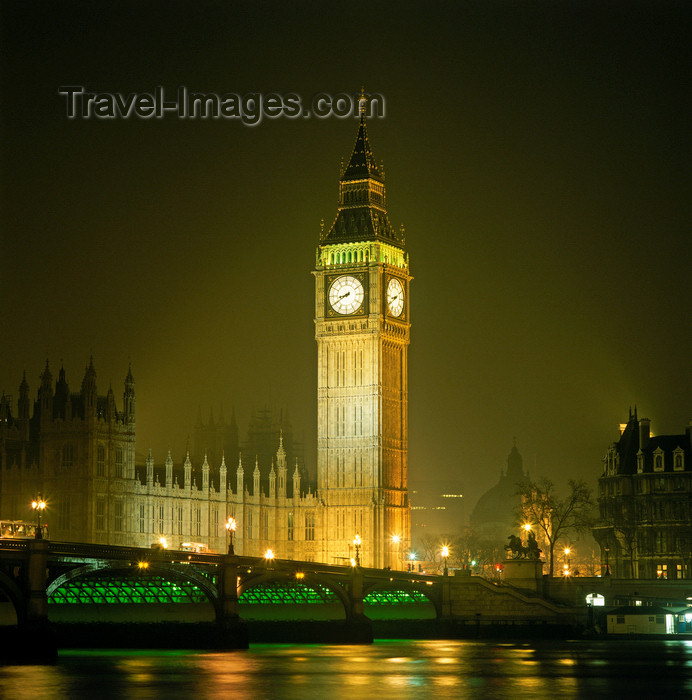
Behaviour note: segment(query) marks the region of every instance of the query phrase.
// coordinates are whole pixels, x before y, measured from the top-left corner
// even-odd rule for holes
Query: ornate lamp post
[[[610,547],[606,545],[604,549],[605,555],[605,575],[608,576],[610,575],[609,564],[609,555]]]
[[[37,498],[32,502],[32,509],[36,510],[37,516],[37,527],[35,533],[35,539],[43,539],[43,533],[41,523],[41,512],[46,508],[46,503],[39,494]]]
[[[355,548],[355,566],[360,566],[360,554],[361,538],[359,534],[356,534],[353,541],[353,544]]]
[[[234,552],[233,538],[237,525],[235,518],[229,517],[227,522],[225,526],[229,534],[229,539],[228,554],[233,556]]]
[[[409,562],[408,567],[410,572],[415,570],[416,553],[412,551],[410,551],[408,556]]]
[[[444,564],[443,571],[443,575],[446,576],[448,575],[447,560],[447,559],[449,555],[449,549],[447,545],[443,546],[441,552],[443,559]]]
[[[564,575],[566,576],[570,575],[570,562],[571,564],[569,557],[570,551],[571,551],[569,547],[565,547],[564,550],[564,554],[566,558],[566,564],[564,564]]]

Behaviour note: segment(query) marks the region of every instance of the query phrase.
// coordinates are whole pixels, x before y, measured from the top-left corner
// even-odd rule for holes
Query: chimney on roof
[[[639,419],[639,446],[641,450],[647,449],[651,433],[650,432],[650,425],[651,421],[647,418]]]

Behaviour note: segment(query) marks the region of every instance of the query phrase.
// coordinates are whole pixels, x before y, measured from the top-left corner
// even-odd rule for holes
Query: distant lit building
[[[507,471],[501,471],[498,483],[480,497],[473,510],[470,517],[470,524],[476,535],[482,541],[495,543],[499,546],[504,546],[509,535],[518,535],[517,513],[521,506],[521,497],[519,493],[519,484],[528,477],[523,468],[523,460],[515,444],[514,444],[507,458]]]
[[[600,546],[603,572],[626,578],[692,578],[692,482],[691,421],[683,434],[652,436],[649,419],[638,419],[636,410],[629,415],[628,423],[621,424],[619,439],[609,447],[603,460],[603,473],[599,480],[599,520],[592,533]]]
[[[412,534],[413,540],[425,534],[440,535],[449,535],[456,534],[465,524],[466,519],[464,498],[461,483],[454,480],[443,481],[431,479],[425,481],[424,488],[416,489],[411,491],[411,508]]]

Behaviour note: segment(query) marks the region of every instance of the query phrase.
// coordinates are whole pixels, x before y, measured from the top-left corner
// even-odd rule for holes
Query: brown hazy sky
[[[77,391],[92,352],[102,393],[111,382],[118,397],[130,361],[137,384],[137,447],[162,461],[168,448],[179,458],[198,412],[234,410],[243,436],[252,407],[287,406],[295,428],[314,447],[316,418],[316,351],[313,333],[313,266],[320,221],[334,218],[340,161],[350,155],[357,122],[337,119],[265,120],[255,128],[224,120],[67,120],[60,85],[123,93],[181,86],[197,91],[299,93],[376,91],[386,96],[387,116],[368,125],[375,156],[385,161],[389,215],[394,225],[405,224],[413,274],[410,364],[410,479],[418,486],[430,475],[460,481],[471,501],[496,482],[514,437],[531,473],[596,480],[602,455],[631,404],[652,420],[655,432],[681,432],[692,416],[690,238],[690,8],[681,3],[581,2],[364,3],[2,2],[2,202],[0,266],[1,390],[15,395],[24,369],[34,395],[47,357],[55,373],[63,361],[73,391]]]

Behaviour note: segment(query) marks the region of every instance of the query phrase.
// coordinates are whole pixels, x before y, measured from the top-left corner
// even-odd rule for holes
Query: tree
[[[558,497],[553,481],[544,477],[536,481],[527,479],[520,484],[519,492],[522,497],[520,517],[537,527],[548,546],[549,574],[553,576],[554,566],[554,551],[558,542],[566,536],[573,533],[580,533],[589,529],[592,519],[594,504],[591,490],[583,480],[572,480],[568,481],[569,493],[563,498]]]

